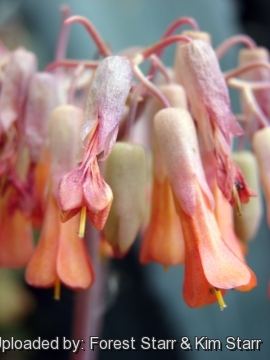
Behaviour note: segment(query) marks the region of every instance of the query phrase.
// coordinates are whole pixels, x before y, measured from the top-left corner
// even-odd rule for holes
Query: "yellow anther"
[[[237,187],[234,183],[232,190],[233,197],[235,202],[237,213],[240,217],[242,215],[241,208],[241,204],[238,192],[237,189]]]
[[[168,272],[170,268],[168,265],[164,265],[163,268],[165,272]]]
[[[54,299],[56,300],[60,300],[61,287],[61,283],[59,278],[58,277],[57,275],[54,286]]]
[[[86,217],[86,206],[83,206],[81,210],[80,217],[79,234],[78,234],[80,238],[84,238],[85,233]]]
[[[218,302],[221,310],[225,310],[223,309],[227,307],[227,306],[224,301],[222,294],[220,290],[216,288],[214,288],[214,292]]]

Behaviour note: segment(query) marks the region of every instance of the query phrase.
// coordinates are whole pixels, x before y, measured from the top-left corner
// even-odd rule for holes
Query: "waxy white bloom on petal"
[[[99,126],[97,143],[95,151],[95,156],[104,150],[104,159],[109,155],[116,140],[119,124],[127,97],[131,86],[132,76],[132,70],[130,61],[126,57],[118,56],[111,56],[104,59],[97,68],[94,75],[88,97],[88,100],[86,108],[85,119],[81,132],[82,139],[86,144],[88,136],[97,124]]]
[[[195,183],[198,181],[203,191],[207,197],[213,209],[214,203],[213,197],[206,180],[200,156],[195,126],[193,121],[188,111],[184,109],[169,108],[162,110],[156,115],[155,122],[155,129],[157,136],[166,164],[168,176],[175,195],[180,200],[184,211],[191,216],[194,213],[196,204],[196,194]],[[179,181],[179,169],[181,169],[181,181]],[[183,132],[185,135],[185,141],[181,140]],[[186,120],[178,123],[181,118]],[[166,122],[164,119],[166,113]]]
[[[30,156],[32,161],[37,162],[42,159],[44,147],[48,141],[49,122],[50,116],[53,110],[58,104],[57,84],[54,76],[47,73],[36,73],[31,78],[29,85],[26,107],[26,111],[24,123],[24,130],[26,142],[30,150]]]
[[[1,86],[0,107],[0,132],[1,128],[5,132],[9,129],[12,124],[22,116],[23,105],[26,98],[27,90],[31,76],[36,72],[37,66],[36,56],[33,53],[29,52],[22,48],[20,48],[11,53],[10,57],[5,67],[4,74],[4,78]]]
[[[179,68],[177,81],[184,86],[194,117],[198,124],[199,129],[203,135],[206,144],[211,151],[214,147],[213,131],[213,125],[217,126],[220,130],[228,143],[230,142],[230,135],[242,135],[242,130],[235,118],[231,110],[228,90],[223,76],[219,66],[218,60],[214,51],[208,43],[202,40],[194,40],[189,43],[181,45],[178,51],[175,66]]]

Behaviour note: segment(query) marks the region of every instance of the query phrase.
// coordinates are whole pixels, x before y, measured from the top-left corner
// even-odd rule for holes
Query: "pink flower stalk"
[[[130,89],[132,78],[132,71],[130,62],[126,57],[112,56],[104,59],[100,64],[96,70],[92,81],[87,104],[84,123],[81,130],[81,137],[85,144],[85,149],[81,165],[76,169],[65,175],[60,182],[59,189],[59,202],[62,212],[62,221],[66,221],[79,212],[82,208],[87,211],[88,216],[94,225],[99,230],[103,228],[109,212],[113,196],[110,187],[106,184],[99,171],[97,160],[98,155],[103,154],[103,160],[108,157],[116,140],[119,124],[124,106]]]
[[[242,49],[239,53],[239,60],[238,62],[239,66],[242,66],[254,63],[255,62],[264,62],[269,63],[269,52],[266,48],[260,47],[248,49]],[[268,69],[262,67],[258,67],[247,71],[241,75],[241,79],[246,80],[250,82],[257,82],[259,81],[270,82],[270,73]],[[262,89],[254,92],[254,96],[258,103],[258,104],[265,115],[269,118],[270,116],[270,89]]]

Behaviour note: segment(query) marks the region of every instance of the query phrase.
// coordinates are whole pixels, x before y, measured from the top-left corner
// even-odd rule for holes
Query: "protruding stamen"
[[[80,217],[79,234],[78,234],[80,238],[84,238],[85,231],[86,219],[86,206],[83,206],[81,210]]]
[[[170,268],[168,265],[164,265],[163,268],[165,272],[168,272]]]
[[[54,290],[54,299],[56,300],[60,300],[61,287],[61,283],[59,277],[57,276],[55,281]]]
[[[235,202],[236,208],[236,209],[238,216],[242,216],[241,208],[241,204],[236,184],[234,184],[232,190],[233,197]]]
[[[214,288],[214,292],[218,302],[221,310],[225,310],[223,309],[227,307],[227,305],[225,303],[221,292],[220,289]]]

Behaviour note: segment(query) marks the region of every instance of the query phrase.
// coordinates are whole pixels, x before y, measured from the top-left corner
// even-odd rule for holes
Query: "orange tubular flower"
[[[183,264],[185,255],[183,235],[180,221],[175,208],[173,197],[167,176],[162,182],[154,178],[153,182],[152,197],[152,207],[150,220],[142,240],[140,255],[140,262],[146,264],[152,261],[157,262],[166,266]]]
[[[55,285],[55,297],[59,299],[59,289],[60,281],[70,287],[77,289],[84,289],[89,287],[93,283],[94,277],[92,266],[86,249],[83,240],[78,237],[78,231],[80,219],[78,215],[65,224],[62,224],[60,220],[60,210],[57,203],[57,195],[59,182],[62,176],[76,166],[76,157],[79,147],[79,132],[83,119],[83,113],[81,109],[70,105],[56,108],[53,112],[51,118],[50,141],[51,159],[50,182],[48,191],[44,222],[38,244],[28,264],[26,272],[26,281],[33,286],[42,287],[49,287]]]
[[[82,162],[78,168],[65,175],[60,182],[59,189],[59,203],[62,211],[61,215],[61,219],[64,223],[82,209],[82,221],[85,221],[85,212],[98,230],[102,229],[106,221],[111,205],[113,197],[110,187],[106,184],[99,171],[97,160],[99,154],[103,153],[103,160],[108,157],[116,140],[120,118],[131,86],[132,74],[131,64],[127,58],[118,56],[112,56],[104,59],[96,69],[90,89],[86,111],[85,120],[81,132],[81,138],[86,144]]]
[[[166,266],[181,264],[183,263],[185,254],[183,234],[180,221],[175,208],[173,197],[165,167],[165,165],[160,153],[156,139],[153,139],[153,180],[151,217],[142,240],[140,255],[140,261],[144,264],[148,263],[151,261],[157,262]]]
[[[3,196],[1,193],[0,206],[0,227],[1,231],[0,242],[0,266],[16,268],[25,266],[33,252],[33,241],[30,223],[23,215],[19,208],[9,212],[9,202],[12,196],[12,191],[8,190]]]
[[[217,299],[222,310],[225,306],[220,290],[230,289],[249,284],[252,274],[250,270],[230,249],[222,239],[213,211],[213,199],[205,178],[201,162],[195,128],[192,118],[185,109],[163,109],[157,114],[154,120],[157,137],[166,164],[168,175],[175,199],[183,230],[185,245],[185,274],[183,290],[185,300],[190,307],[198,307],[212,303]]]
[[[55,286],[57,288],[59,280],[68,286],[74,289],[86,289],[93,283],[94,279],[93,269],[83,241],[79,238],[77,233],[79,225],[79,216],[75,217],[65,224],[61,224],[60,219],[60,212],[55,198],[50,190],[49,196],[47,202],[44,222],[40,238],[36,249],[27,266],[26,273],[26,280],[28,284],[38,287],[48,287]],[[55,295],[58,298],[57,290]]]

